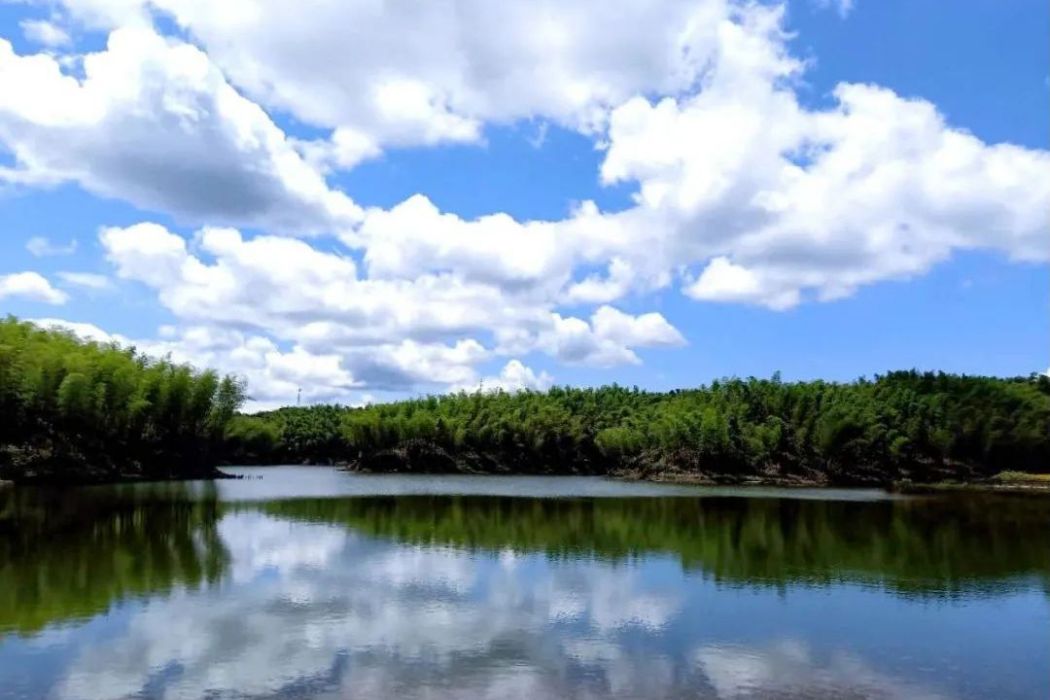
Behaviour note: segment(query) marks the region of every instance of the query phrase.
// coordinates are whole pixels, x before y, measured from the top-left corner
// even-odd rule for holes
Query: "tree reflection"
[[[55,622],[86,618],[108,610],[113,604],[130,597],[154,595],[180,587],[195,588],[220,579],[230,559],[216,529],[220,513],[214,487],[199,489],[194,494],[186,484],[161,484],[136,490],[107,488],[52,491],[16,488],[0,494],[0,632],[11,630],[29,634]]]
[[[554,559],[590,558],[616,562],[655,553],[677,557],[684,567],[725,585],[767,587],[862,582],[910,596],[950,596],[994,593],[1038,583],[1050,592],[1050,551],[1044,540],[1050,520],[1050,504],[1044,499],[994,496],[855,502],[770,498],[522,498],[475,496],[412,496],[312,499],[220,504],[214,484],[171,483],[58,491],[15,489],[0,494],[0,632],[32,633],[52,623],[89,618],[126,599],[164,594],[178,588],[194,589],[220,581],[231,569],[230,544],[221,538],[217,522],[229,510],[261,512],[276,519],[343,525],[373,537],[409,544],[492,552],[542,553]]]
[[[497,497],[409,496],[353,499],[311,499],[268,503],[260,507],[273,516],[319,522],[341,523],[371,535],[413,544],[454,546],[475,550],[542,552],[555,558],[589,556],[613,560],[653,553],[675,554],[687,569],[697,569],[727,584],[784,586],[793,583],[874,582],[903,593],[944,595],[999,589],[1022,577],[1036,576],[1050,582],[1050,551],[1044,539],[1050,519],[1050,503],[1036,498],[977,497],[886,501],[868,503],[770,498],[521,499]]]

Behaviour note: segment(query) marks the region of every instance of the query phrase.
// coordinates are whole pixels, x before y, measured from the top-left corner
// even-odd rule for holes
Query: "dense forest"
[[[845,383],[730,379],[695,389],[658,393],[614,386],[591,389],[556,388],[543,392],[453,394],[354,409],[335,406],[285,408],[268,413],[236,416],[227,427],[225,460],[236,463],[343,463],[362,471],[610,474],[643,478],[725,482],[848,484],[980,479],[1004,470],[1050,472],[1050,378],[1043,375],[1007,379],[906,371]]]
[[[896,481],[975,480],[1006,470],[1050,472],[1050,377],[991,378],[908,371],[845,383],[728,379],[695,389],[659,393],[615,386],[590,389],[554,388],[546,392],[450,394],[359,408],[336,406],[292,407],[251,415],[236,413],[247,390],[240,380],[139,354],[135,349],[81,340],[70,334],[7,318],[0,323],[0,479],[78,481],[214,476],[214,464],[327,463],[364,471],[572,474],[603,474],[650,479],[801,484],[885,484]]]
[[[8,317],[0,325],[0,480],[106,481],[129,478],[162,478],[215,475],[216,449],[220,447],[226,425],[244,399],[244,386],[240,380],[145,356],[130,348],[81,340],[67,332],[46,329]]]

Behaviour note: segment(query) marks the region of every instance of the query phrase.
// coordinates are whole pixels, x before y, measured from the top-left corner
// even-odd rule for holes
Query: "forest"
[[[0,480],[85,482],[217,475],[214,465],[228,422],[244,400],[244,384],[236,378],[148,357],[131,348],[85,341],[65,331],[47,329],[9,317],[0,323]]]
[[[233,417],[227,428],[224,459],[234,463],[340,463],[360,471],[574,474],[608,474],[628,477],[704,482],[810,484],[876,484],[984,479],[1004,470],[1050,472],[1050,376],[999,378],[902,371],[848,383],[780,381],[779,377],[720,380],[699,388],[659,393],[615,386],[579,389],[557,387],[545,392],[450,394],[358,408],[315,406]]]
[[[981,480],[1003,471],[1050,472],[1050,376],[1000,378],[902,371],[846,383],[768,379],[724,379],[696,388],[657,393],[614,385],[597,388],[556,387],[545,391],[455,393],[356,408],[333,405],[290,407],[252,415],[237,412],[250,388],[237,378],[149,357],[131,348],[82,340],[67,332],[47,329],[9,317],[0,322],[0,480],[77,482],[216,476],[218,464],[341,464],[358,471],[562,474],[591,474],[693,482],[839,485]]]

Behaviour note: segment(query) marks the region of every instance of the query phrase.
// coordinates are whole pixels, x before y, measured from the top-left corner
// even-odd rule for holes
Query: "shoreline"
[[[1050,474],[1010,473],[1008,478],[987,478],[965,481],[914,482],[906,480],[888,481],[848,481],[840,484],[822,477],[713,474],[693,474],[677,471],[648,473],[644,470],[619,470],[606,473],[560,473],[506,470],[497,472],[466,470],[441,471],[387,470],[362,469],[357,463],[279,465],[275,464],[243,465],[263,468],[280,466],[323,467],[355,474],[493,476],[525,476],[564,477],[592,476],[618,480],[670,485],[749,488],[824,489],[874,488],[904,495],[931,495],[982,493],[1040,496],[1050,496]],[[20,486],[43,487],[47,488],[96,486],[124,484],[243,479],[243,475],[231,474],[217,467],[204,474],[159,477],[135,475],[115,475],[107,478],[83,479],[32,478],[23,480],[0,479],[0,492]]]
[[[1050,495],[1050,484],[1034,482],[1023,483],[977,482],[970,483],[962,482],[939,482],[935,483],[914,483],[894,484],[893,492],[909,495],[938,495],[956,493],[988,493],[1041,496]]]
[[[98,478],[77,478],[35,477],[19,480],[8,480],[0,479],[0,491],[17,487],[25,487],[62,488],[144,483],[160,483],[194,481],[204,481],[238,479],[245,478],[241,475],[229,474],[217,468],[205,474],[154,476],[132,475],[117,475]]]
[[[595,476],[619,480],[674,485],[756,488],[811,489],[857,489],[874,488],[905,495],[932,495],[954,493],[990,493],[1050,496],[1050,475],[1033,474],[1031,480],[999,481],[987,478],[964,482],[956,481],[916,482],[904,480],[836,483],[825,478],[785,477],[746,475],[737,476],[731,475],[691,474],[682,472],[640,473],[634,470],[623,470],[601,474],[520,472],[516,471],[488,472],[466,471],[431,472],[410,470],[386,471],[363,469],[351,463],[334,465],[338,470],[356,474],[446,475],[469,476],[538,476],[561,477]],[[301,465],[306,466],[333,466],[329,465]]]

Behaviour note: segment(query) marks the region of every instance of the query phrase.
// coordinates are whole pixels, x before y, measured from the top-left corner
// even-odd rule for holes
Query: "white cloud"
[[[557,288],[537,291],[496,274],[492,280],[464,279],[464,274],[416,269],[393,278],[360,278],[354,260],[334,252],[323,252],[303,240],[265,236],[246,238],[236,230],[208,228],[197,233],[193,247],[213,260],[209,263],[193,251],[185,239],[157,224],[143,223],[128,227],[103,229],[99,238],[119,277],[140,282],[156,290],[159,300],[185,324],[221,328],[289,342],[312,359],[337,356],[353,378],[338,379],[333,363],[324,377],[300,378],[321,393],[361,386],[385,391],[477,385],[482,379],[477,366],[495,356],[518,357],[537,350],[570,362],[607,366],[639,360],[631,348],[673,346],[684,342],[680,334],[659,314],[628,315],[610,307],[599,308],[589,322],[551,312]],[[549,377],[528,375],[511,364],[492,384],[539,386],[549,384]],[[486,335],[496,341],[486,346]]]
[[[663,246],[650,213],[634,210],[618,215],[603,214],[593,202],[584,202],[575,207],[568,218],[554,221],[518,221],[503,213],[468,220],[439,210],[426,196],[415,195],[388,210],[370,209],[365,214],[364,223],[352,237],[344,237],[344,242],[364,248],[364,264],[370,279],[416,279],[425,275],[452,275],[467,284],[495,287],[512,297],[542,300],[548,304],[610,302],[634,290],[647,291],[665,286],[671,281],[659,252]],[[583,266],[603,266],[606,271],[604,277],[593,274],[580,281],[578,270]],[[642,250],[657,254],[642,256],[637,253]]]
[[[28,252],[37,257],[69,255],[73,254],[77,249],[77,241],[74,239],[67,244],[52,243],[47,237],[39,236],[34,236],[27,240],[25,247]]]
[[[778,289],[771,280],[761,278],[753,271],[732,263],[727,257],[719,256],[710,261],[696,280],[684,288],[684,293],[695,299],[707,301],[739,302],[763,304],[775,309],[790,308],[799,302],[799,291],[787,285]]]
[[[338,129],[353,140],[383,146],[478,140],[481,124],[541,116],[574,128],[592,129],[602,122],[606,109],[638,93],[681,91],[691,86],[711,55],[714,22],[730,13],[725,0],[674,0],[657,4],[587,0],[572,3],[513,0],[496,4],[480,0],[452,4],[430,3],[426,7],[333,2],[317,3],[308,14],[277,0],[259,2],[247,7],[217,6],[213,3],[157,0],[151,4],[168,12],[199,42],[238,87],[267,107],[286,110],[307,123]],[[112,24],[142,22],[141,10],[130,6],[122,13],[107,13]],[[85,12],[79,3],[68,2],[74,16]]]
[[[703,300],[744,301],[782,309],[808,298],[835,299],[872,282],[920,274],[959,249],[992,248],[1020,260],[1046,260],[1048,154],[1007,145],[990,146],[948,125],[931,105],[873,86],[844,84],[835,91],[836,106],[814,111],[800,105],[793,88],[806,66],[788,51],[781,7],[710,1],[593,12],[583,3],[488,5],[461,13],[437,5],[422,13],[335,3],[305,15],[279,2],[217,9],[210,3],[160,2],[152,5],[171,14],[204,48],[160,38],[149,29],[149,16],[137,2],[70,4],[72,18],[114,28],[107,51],[86,57],[83,82],[62,74],[50,56],[8,57],[14,88],[32,76],[46,87],[41,97],[13,99],[7,110],[33,126],[13,134],[24,178],[70,177],[50,160],[94,172],[79,179],[85,186],[202,220],[265,224],[273,231],[336,228],[345,243],[361,249],[370,280],[419,280],[427,275],[539,294],[545,302],[610,303],[630,293],[664,287],[685,269],[686,293]],[[609,215],[585,202],[565,221],[519,222],[501,213],[469,221],[441,211],[420,194],[389,210],[370,209],[357,229],[358,209],[325,184],[321,172],[378,154],[384,146],[476,138],[478,124],[536,117],[586,131],[607,147],[600,174],[604,183],[638,183],[635,208]],[[148,113],[149,148],[136,144],[135,154],[171,142],[201,165],[221,161],[215,181],[194,170],[157,200],[140,190],[177,175],[180,168],[163,168],[106,184],[97,160],[56,138],[56,129],[83,122],[48,108],[70,104],[95,117],[91,134],[109,133],[127,112]],[[258,106],[233,91],[228,79],[262,104],[334,131],[330,142],[287,139]],[[162,78],[155,89],[145,90],[145,69],[117,71],[121,65],[147,65]],[[39,140],[63,144],[61,155],[39,152]],[[160,151],[152,162],[183,163],[173,153]],[[235,145],[200,135],[237,133]],[[610,27],[600,18],[617,15]]]
[[[95,194],[124,199],[137,205],[170,213],[190,221],[255,225],[282,232],[338,231],[353,225],[359,209],[345,194],[329,189],[322,176],[299,155],[293,145],[260,107],[239,95],[202,51],[191,45],[162,37],[147,27],[123,27],[109,34],[106,49],[80,58],[84,78],[67,73],[58,59],[46,54],[19,56],[8,42],[0,39],[0,139],[12,153],[17,165],[0,171],[0,179],[27,184],[75,182]]]
[[[991,249],[1022,261],[1047,261],[1050,224],[1050,153],[1007,145],[988,145],[966,132],[949,127],[930,102],[903,99],[885,87],[844,83],[834,90],[835,105],[825,111],[802,108],[789,84],[803,67],[784,53],[778,10],[758,10],[745,24],[724,24],[719,59],[698,94],[652,102],[638,97],[613,111],[602,175],[606,182],[638,181],[638,209],[662,216],[664,224],[664,266],[700,264],[703,271],[684,291],[697,299],[757,303],[784,309],[809,296],[827,300],[849,295],[861,285],[920,274],[959,250]]]
[[[306,13],[283,2],[86,0],[65,4],[57,26],[108,31],[106,49],[91,53],[17,55],[0,40],[0,139],[15,159],[0,177],[32,186],[73,181],[95,194],[120,198],[203,227],[191,241],[153,222],[103,230],[100,241],[119,278],[146,284],[178,322],[163,342],[201,361],[218,361],[235,350],[256,375],[261,397],[289,397],[302,382],[305,395],[353,400],[359,390],[404,391],[478,385],[495,361],[513,376],[484,377],[485,382],[542,386],[550,380],[512,365],[539,351],[566,363],[605,366],[639,362],[638,347],[677,347],[686,341],[662,314],[627,315],[614,307],[672,285],[696,301],[756,304],[777,310],[850,295],[863,285],[919,275],[961,250],[991,250],[1018,262],[1050,260],[1050,153],[986,142],[948,123],[932,104],[873,85],[841,83],[827,107],[809,108],[795,93],[808,66],[789,51],[783,6],[712,0],[662,2],[474,2],[407,7],[336,2],[319,3]],[[500,212],[472,219],[442,211],[423,193],[393,207],[361,210],[324,177],[394,147],[480,141],[485,126],[522,120],[580,130],[603,151],[600,182],[636,187],[632,207],[613,213],[578,202],[562,220],[519,220]],[[204,352],[187,333],[233,333],[221,352]],[[315,137],[290,138],[270,114],[318,127]],[[159,36],[152,17],[159,11],[180,26],[180,38]],[[334,232],[321,246],[278,235]],[[37,251],[61,250],[44,239]],[[222,227],[259,228],[259,235]]]
[[[685,339],[661,314],[652,312],[636,316],[632,316],[610,306],[599,307],[591,318],[595,335],[627,345],[633,345],[649,347],[684,345]]]
[[[47,279],[36,272],[27,271],[23,272],[0,275],[0,299],[17,297],[32,301],[36,301],[56,305],[64,304],[68,299],[68,295],[64,292],[53,287]]]
[[[366,248],[365,261],[373,278],[409,278],[432,272],[455,271],[468,280],[513,285],[531,285],[556,284],[567,279],[571,271],[572,245],[558,238],[560,231],[552,224],[545,222],[520,223],[504,213],[466,221],[455,215],[441,212],[423,195],[415,195],[389,210],[372,209],[367,212],[359,234]]]
[[[605,276],[592,274],[579,281],[572,283],[566,291],[564,300],[568,303],[606,303],[625,296],[636,283],[636,267],[622,257],[615,256],[609,261]],[[658,275],[652,287],[665,287],[669,280],[665,275]]]
[[[601,306],[588,321],[574,317],[564,317],[554,312],[550,313],[546,323],[533,334],[521,328],[500,328],[495,332],[503,352],[514,354],[537,348],[566,363],[606,367],[624,364],[637,364],[641,361],[633,349],[641,347],[671,347],[683,345],[685,341],[681,334],[660,314],[653,312],[636,316],[632,316],[610,306]]]

